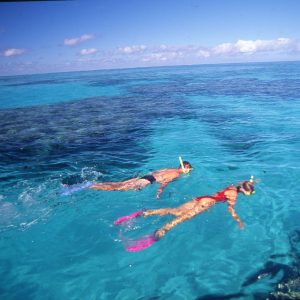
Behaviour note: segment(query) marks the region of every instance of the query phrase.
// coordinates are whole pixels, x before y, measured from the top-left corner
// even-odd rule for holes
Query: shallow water
[[[267,299],[284,277],[293,276],[281,266],[291,267],[300,265],[298,253],[300,241],[294,238],[299,229],[300,125],[300,63],[295,62],[153,68],[69,73],[7,77],[0,77],[0,255],[0,299]],[[177,226],[152,247],[137,253],[129,253],[124,250],[122,239],[134,239],[150,233],[170,219],[169,217],[139,219],[121,228],[113,226],[113,221],[120,216],[145,208],[174,207],[196,196],[211,194],[230,184],[248,179],[251,174],[261,179],[253,197],[240,196],[235,209],[245,224],[245,230],[240,230],[227,211],[226,204],[217,205],[209,211]],[[120,180],[146,174],[151,170],[179,166],[178,155],[192,163],[194,171],[167,186],[160,200],[155,199],[157,185],[152,185],[139,192],[108,192],[84,190],[65,197],[60,194],[62,183],[72,184],[87,181],[103,181]],[[270,262],[278,268],[278,273],[270,268]]]

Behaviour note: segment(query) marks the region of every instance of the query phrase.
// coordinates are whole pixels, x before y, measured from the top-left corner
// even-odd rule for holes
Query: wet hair
[[[185,167],[192,168],[192,165],[187,161],[183,161],[183,166]],[[181,168],[181,165],[180,166]]]
[[[251,193],[251,195],[254,191],[254,184],[251,182],[249,181],[245,181],[243,182],[236,187],[238,192],[240,192],[241,188],[242,188],[246,191]]]

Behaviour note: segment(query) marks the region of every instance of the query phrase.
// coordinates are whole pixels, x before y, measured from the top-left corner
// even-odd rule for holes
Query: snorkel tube
[[[179,161],[181,166],[182,171],[184,174],[188,174],[190,172],[189,168],[188,170],[186,169],[185,169],[182,158],[181,157],[180,155],[179,157]]]

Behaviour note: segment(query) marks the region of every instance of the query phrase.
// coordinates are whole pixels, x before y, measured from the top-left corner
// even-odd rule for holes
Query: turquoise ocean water
[[[285,292],[293,280],[300,280],[300,185],[300,62],[284,63],[235,64],[97,71],[9,77],[0,77],[0,299],[7,299],[203,299],[275,299],[279,292]],[[246,225],[241,231],[227,211],[227,204],[218,204],[209,211],[175,227],[161,240],[146,250],[135,253],[125,252],[122,241],[123,237],[134,239],[150,233],[169,220],[169,216],[138,219],[127,226],[115,227],[112,221],[121,216],[144,208],[175,207],[196,196],[211,194],[233,183],[248,179],[252,175],[261,180],[253,197],[239,196],[236,211]],[[108,192],[85,190],[66,196],[60,194],[62,184],[80,183],[88,180],[103,181],[121,180],[141,175],[160,168],[177,167],[179,154],[195,167],[190,176],[184,176],[167,187],[160,200],[156,200],[155,195],[158,186],[154,184],[138,192]]]

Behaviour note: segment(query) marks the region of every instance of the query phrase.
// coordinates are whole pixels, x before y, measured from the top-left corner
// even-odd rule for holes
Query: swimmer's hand
[[[163,188],[159,188],[157,192],[156,198],[159,199],[160,199],[160,196],[163,190]]]
[[[160,239],[165,235],[166,231],[166,230],[161,228],[155,231],[155,239],[159,240]]]
[[[164,181],[158,189],[157,192],[157,199],[159,199],[161,194],[166,186],[168,185],[169,181],[165,181],[165,183]]]
[[[240,221],[239,223],[238,221],[239,227],[242,231],[244,228],[244,223]]]

